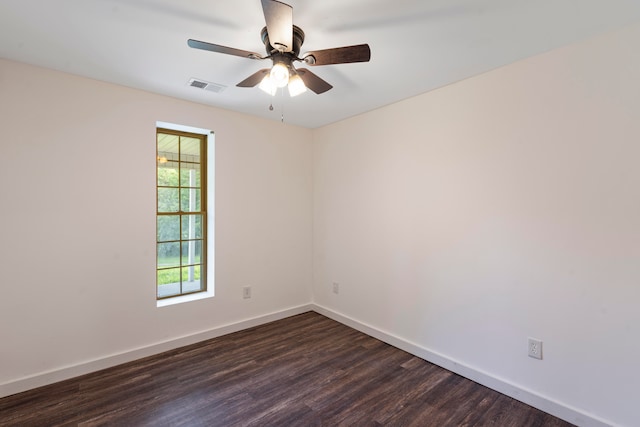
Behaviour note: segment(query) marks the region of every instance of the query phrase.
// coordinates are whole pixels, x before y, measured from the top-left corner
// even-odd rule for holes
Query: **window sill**
[[[202,292],[186,295],[158,300],[156,301],[157,307],[163,307],[178,304],[210,298],[214,297],[214,293],[211,291],[205,291],[207,292]]]

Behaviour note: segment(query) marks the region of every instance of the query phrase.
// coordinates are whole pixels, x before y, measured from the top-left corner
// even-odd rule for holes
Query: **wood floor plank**
[[[309,312],[86,375],[0,399],[0,425],[5,426],[204,426],[208,427],[247,426],[483,426],[517,427],[540,426],[566,427],[570,424],[500,394],[316,313]]]

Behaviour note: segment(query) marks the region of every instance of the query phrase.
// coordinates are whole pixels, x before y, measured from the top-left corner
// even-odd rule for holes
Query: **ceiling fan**
[[[301,47],[304,41],[305,35],[301,28],[293,25],[293,14],[291,6],[276,0],[261,0],[266,25],[261,31],[261,38],[267,53],[266,57],[256,53],[191,39],[188,40],[188,47],[258,60],[271,59],[274,65],[270,68],[261,69],[236,85],[240,87],[253,87],[257,85],[267,93],[274,95],[278,89],[287,86],[291,97],[304,92],[308,88],[317,94],[323,93],[330,90],[333,86],[306,68],[295,69],[293,62],[300,61],[310,66],[363,62],[369,62],[371,54],[368,44],[363,44],[315,51],[309,52],[299,57]]]

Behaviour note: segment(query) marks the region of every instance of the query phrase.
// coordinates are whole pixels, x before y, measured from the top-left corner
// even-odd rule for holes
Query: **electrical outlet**
[[[333,282],[333,293],[335,294],[339,294],[339,283],[335,282]]]
[[[248,299],[251,298],[251,287],[247,286],[245,287],[243,287],[243,297],[244,299]]]
[[[534,338],[529,337],[528,340],[528,356],[534,358],[538,359],[542,359],[542,341]]]

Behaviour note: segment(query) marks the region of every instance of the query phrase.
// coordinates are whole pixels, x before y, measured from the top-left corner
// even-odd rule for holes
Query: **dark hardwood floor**
[[[0,399],[0,426],[112,425],[117,426],[439,426],[571,426],[565,422],[450,372],[318,314],[310,312],[72,379]]]

